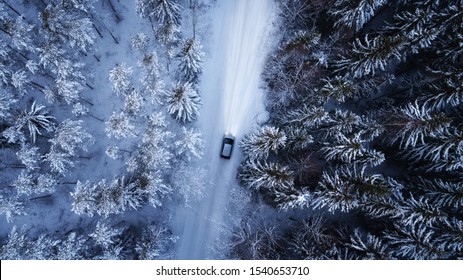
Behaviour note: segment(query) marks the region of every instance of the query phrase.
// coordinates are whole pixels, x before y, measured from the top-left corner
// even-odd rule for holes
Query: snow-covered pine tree
[[[168,111],[176,120],[183,123],[192,121],[196,119],[199,113],[199,109],[201,105],[201,99],[196,89],[188,82],[182,83],[178,82],[171,90],[166,92],[166,99]]]
[[[87,151],[88,146],[94,144],[94,139],[91,134],[88,133],[84,127],[84,122],[81,120],[75,121],[68,119],[66,119],[57,126],[54,137],[50,141],[53,150],[58,148],[65,152],[71,156],[76,156],[76,149],[82,149],[83,151]]]
[[[110,70],[109,75],[109,79],[112,83],[114,92],[118,95],[121,94],[125,95],[129,93],[132,88],[132,84],[131,80],[133,72],[132,68],[131,67],[127,67],[125,63],[123,63],[119,64]]]
[[[90,237],[94,240],[95,244],[102,246],[103,248],[107,248],[111,245],[115,244],[118,237],[121,233],[121,230],[113,228],[109,225],[104,222],[98,221],[98,222],[93,233],[89,234]]]
[[[26,168],[28,170],[34,170],[38,168],[39,168],[39,164],[41,163],[41,156],[39,152],[39,148],[35,146],[31,146],[27,144],[23,144],[21,148],[16,154],[18,158],[21,162]]]
[[[418,144],[424,145],[426,137],[443,131],[450,126],[452,119],[448,117],[445,113],[432,111],[425,105],[419,105],[416,101],[414,104],[410,103],[402,108],[398,108],[394,107],[387,110],[381,110],[379,113],[379,117],[386,128],[387,136],[385,139],[385,143],[392,145],[398,142],[401,148],[406,149],[409,147],[414,147]]]
[[[22,70],[19,70],[12,73],[11,78],[11,82],[12,86],[16,89],[20,96],[22,96],[27,92],[27,88],[26,86],[30,83],[28,78],[29,78],[26,72]]]
[[[8,119],[11,115],[12,111],[12,105],[18,101],[5,91],[4,90],[0,90],[0,120],[4,120]]]
[[[381,152],[365,147],[367,141],[363,139],[359,133],[357,133],[352,136],[348,137],[340,133],[338,133],[334,142],[333,143],[327,142],[323,143],[324,145],[320,150],[327,160],[338,160],[345,163],[358,163],[367,164],[372,166],[376,166],[382,163],[385,159],[384,154]]]
[[[319,216],[310,216],[310,217],[302,221],[301,224],[296,226],[293,231],[293,235],[289,242],[292,249],[295,252],[299,259],[310,260],[319,259],[323,259],[327,251],[331,249],[333,245],[333,236],[328,232],[328,228],[326,224],[326,220]]]
[[[177,156],[183,157],[190,161],[193,157],[197,158],[201,158],[203,155],[204,144],[203,143],[202,134],[198,131],[193,128],[187,129],[186,127],[182,127],[182,133],[181,138],[174,142],[174,145]]]
[[[143,173],[140,177],[139,181],[137,183],[146,195],[148,198],[148,202],[151,206],[155,208],[159,207],[163,205],[162,198],[173,191],[173,190],[165,181],[162,176],[160,170],[155,172],[151,172]]]
[[[69,105],[79,100],[80,98],[80,94],[83,90],[86,82],[86,76],[82,73],[84,65],[85,64],[72,62],[68,59],[64,59],[57,62],[52,70],[56,75],[55,83],[54,88],[46,92],[46,96],[49,101],[52,102],[56,100],[61,100],[65,101]]]
[[[286,190],[277,190],[275,193],[275,201],[279,210],[287,211],[293,209],[298,209],[296,208],[302,209],[310,207],[312,203],[312,196],[310,191],[306,188],[302,189],[303,190],[292,189],[288,191]]]
[[[289,189],[293,187],[294,183],[293,172],[286,166],[272,162],[262,162],[248,159],[240,165],[238,178],[243,185],[251,189],[257,190],[266,189],[272,191],[282,189]]]
[[[172,235],[172,233],[165,227],[153,224],[151,224],[145,227],[140,237],[138,238],[135,249],[138,255],[138,259],[145,260],[161,259],[165,259],[169,258],[169,251],[174,243],[177,241],[177,237]]]
[[[329,114],[325,111],[323,107],[316,106],[304,104],[303,103],[302,107],[292,109],[292,108],[285,113],[279,116],[279,120],[284,124],[297,124],[302,126],[307,129],[316,128],[329,121]]]
[[[14,19],[2,21],[2,30],[10,36],[10,46],[20,51],[25,50],[30,51],[34,51],[34,45],[33,41],[34,39],[32,35],[32,30],[34,29],[34,25],[27,23],[23,17],[18,16]]]
[[[439,223],[445,223],[448,219],[448,215],[438,206],[434,204],[426,198],[422,197],[418,200],[411,196],[410,198],[406,199],[401,207],[402,218],[400,222],[407,226],[411,226],[414,227],[422,224],[431,227]]]
[[[148,45],[149,41],[149,37],[144,33],[137,33],[136,35],[132,37],[131,44],[132,48],[137,51],[141,53],[144,53]]]
[[[265,159],[269,156],[270,152],[277,154],[279,150],[285,147],[287,139],[285,132],[277,127],[271,126],[264,126],[253,132],[248,134],[244,137],[240,143],[240,148],[242,148],[243,152],[248,158],[253,159]]]
[[[343,102],[347,99],[351,98],[358,95],[360,90],[357,84],[352,80],[346,77],[336,76],[333,78],[327,78],[323,79],[323,85],[319,91],[325,100],[331,98],[339,102]]]
[[[362,257],[362,259],[379,260],[390,260],[394,259],[392,255],[392,251],[387,242],[383,242],[383,238],[373,235],[370,233],[362,234],[360,229],[356,228],[351,236],[349,241],[344,244],[344,245],[353,249],[357,251]]]
[[[124,112],[117,114],[114,111],[112,115],[106,123],[106,127],[105,131],[109,138],[113,136],[117,139],[119,139],[128,137],[135,136],[135,126],[131,124],[129,119]]]
[[[96,204],[96,212],[100,215],[106,218],[111,214],[116,214],[121,213],[129,209],[136,209],[140,208],[143,200],[143,193],[137,188],[135,184],[131,183],[124,182],[124,177],[119,179],[115,179],[109,184],[107,184],[105,179],[103,179],[95,185],[98,193]]]
[[[18,130],[25,127],[28,129],[30,137],[32,142],[35,142],[37,135],[42,135],[42,130],[50,133],[53,129],[53,121],[54,117],[50,115],[43,105],[37,105],[34,100],[29,111],[25,110],[17,117],[15,125]]]
[[[181,51],[177,56],[180,61],[179,67],[183,74],[184,79],[193,83],[197,83],[199,76],[202,71],[202,58],[204,54],[201,49],[203,48],[196,38],[187,38],[183,44]]]
[[[67,152],[63,152],[63,151],[56,147],[52,147],[48,153],[43,156],[43,161],[48,162],[49,162],[52,172],[55,172],[64,175],[69,169],[70,168],[74,166],[74,162],[72,161],[71,157]]]
[[[0,247],[0,259],[5,260],[21,260],[26,259],[26,256],[29,245],[28,239],[25,234],[23,230],[18,230],[17,226],[13,226],[12,230],[8,235],[8,242]]]
[[[91,217],[93,216],[96,211],[97,191],[97,185],[92,184],[88,181],[82,182],[78,180],[74,192],[70,193],[74,200],[72,204],[72,211],[79,215],[86,214]]]
[[[126,112],[129,116],[133,116],[140,112],[142,108],[144,103],[144,99],[143,97],[137,90],[133,89],[130,93],[125,96],[125,105],[124,112]]]
[[[453,255],[455,253],[461,258],[463,251],[463,221],[456,218],[453,218],[444,224],[440,227],[441,233],[436,239],[436,243],[435,244],[439,246],[439,249],[450,253]]]
[[[419,144],[412,148],[404,151],[403,157],[411,160],[415,167],[420,169],[424,168],[429,171],[448,171],[461,170],[463,167],[463,162],[460,157],[463,153],[463,132],[457,128],[452,127],[447,129],[433,133],[426,139],[426,143]]]
[[[0,195],[0,215],[5,215],[6,220],[8,223],[12,222],[14,217],[24,215],[26,215],[24,203],[21,201],[16,197],[11,197],[7,198],[2,195]]]
[[[432,180],[420,178],[420,180],[412,185],[416,188],[425,193],[425,197],[432,201],[432,205],[434,205],[442,209],[449,207],[453,209],[460,209],[463,205],[463,182],[457,182],[445,181],[441,179],[436,179]]]
[[[336,62],[339,71],[347,70],[354,78],[359,78],[376,75],[380,71],[385,71],[390,62],[394,60],[397,61],[401,61],[403,56],[402,50],[405,44],[403,36],[377,36],[372,39],[367,35],[363,39],[357,38],[352,45],[352,49],[348,57],[342,59]]]
[[[446,257],[445,253],[441,250],[438,247],[435,243],[436,233],[433,229],[423,224],[404,226],[401,224],[395,224],[395,231],[390,231],[386,232],[385,237],[388,241],[389,246],[390,246],[394,256],[401,258],[416,260],[422,260],[429,259],[433,260],[438,259],[442,259]]]
[[[85,238],[82,236],[77,236],[76,232],[72,232],[67,235],[67,238],[59,243],[57,247],[57,251],[56,255],[53,259],[64,260],[78,260],[83,258],[83,253],[85,250]]]
[[[366,174],[364,166],[352,165],[354,166],[342,166],[336,167],[334,171],[324,171],[318,185],[317,189],[314,193],[313,208],[319,208],[328,207],[328,211],[333,213],[338,210],[345,212],[349,212],[363,204],[368,203],[372,200],[378,200],[382,198],[386,198],[394,195],[400,191],[401,185],[394,180],[385,177],[380,174]]]
[[[302,126],[294,125],[289,125],[285,127],[284,132],[285,130],[286,140],[285,149],[293,151],[301,151],[305,149],[311,144],[315,141],[314,140],[313,136]]]
[[[137,12],[141,17],[147,17],[151,19],[151,20],[155,19],[162,25],[172,23],[178,26],[180,23],[181,13],[180,15],[181,7],[176,0],[137,0],[136,4]]]
[[[389,0],[336,0],[331,8],[330,8],[328,13],[336,18],[337,18],[336,24],[337,26],[342,25],[346,26],[350,28],[355,28],[356,31],[359,31],[365,24],[369,22],[380,8],[389,2]]]

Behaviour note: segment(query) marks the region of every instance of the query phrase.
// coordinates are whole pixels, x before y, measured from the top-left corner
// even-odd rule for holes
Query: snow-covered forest
[[[463,0],[11,0],[1,0],[0,11],[0,259],[172,259],[185,258],[260,259],[463,259]],[[231,132],[237,137],[231,160],[219,159],[219,149],[225,132]]]

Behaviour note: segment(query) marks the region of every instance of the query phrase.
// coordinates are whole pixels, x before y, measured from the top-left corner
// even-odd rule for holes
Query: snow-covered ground
[[[242,157],[238,147],[238,143],[244,134],[259,122],[266,115],[263,103],[263,95],[260,87],[260,76],[264,61],[268,52],[269,44],[276,14],[276,7],[272,0],[226,0],[218,1],[218,5],[211,11],[212,17],[212,38],[205,46],[210,52],[205,61],[201,87],[203,106],[199,121],[205,141],[205,154],[202,160],[197,163],[207,167],[210,180],[206,185],[206,194],[198,203],[185,206],[179,206],[171,222],[171,227],[174,234],[179,236],[175,258],[180,259],[195,259],[216,258],[218,253],[212,251],[215,240],[220,236],[224,239],[223,230],[223,225],[230,221],[226,213],[231,188],[236,187],[236,171]],[[236,143],[232,158],[228,161],[219,157],[223,136],[226,132],[233,133],[236,137]]]

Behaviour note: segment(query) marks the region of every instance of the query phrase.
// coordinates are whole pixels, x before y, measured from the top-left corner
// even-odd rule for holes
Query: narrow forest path
[[[222,227],[232,219],[225,212],[228,201],[230,188],[236,187],[236,171],[242,157],[237,144],[244,134],[250,130],[256,123],[257,117],[264,112],[262,93],[259,88],[261,75],[270,40],[276,9],[275,5],[272,0],[219,0],[217,6],[212,11],[212,36],[210,42],[205,42],[211,52],[205,60],[204,70],[200,87],[203,101],[203,106],[199,120],[205,143],[205,155],[199,163],[207,168],[210,181],[207,185],[205,195],[198,203],[176,209],[171,226],[174,234],[179,236],[175,255],[176,259],[202,259],[215,258],[220,254],[212,251],[213,244],[219,237],[224,238]],[[236,137],[237,142],[231,160],[224,160],[219,157],[223,135],[227,132],[233,133]]]

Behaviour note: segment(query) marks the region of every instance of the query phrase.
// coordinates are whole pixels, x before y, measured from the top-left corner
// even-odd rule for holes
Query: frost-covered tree
[[[323,85],[319,91],[323,98],[327,100],[331,98],[339,102],[343,102],[347,99],[351,98],[358,95],[360,90],[357,85],[354,81],[347,78],[339,76],[335,76],[334,78],[329,78],[323,79]]]
[[[313,208],[319,208],[328,207],[328,211],[333,213],[338,210],[345,212],[349,212],[363,204],[367,203],[371,200],[377,200],[382,198],[391,196],[400,191],[401,185],[390,178],[386,178],[379,174],[367,174],[364,167],[355,166],[349,166],[339,167],[332,171],[324,171],[318,185],[318,187],[314,194]]]
[[[410,226],[396,225],[396,231],[387,233],[386,238],[393,251],[395,256],[402,258],[419,260],[428,259],[441,259],[445,256],[435,243],[436,234],[434,230],[422,224],[416,224],[418,225]]]
[[[440,179],[430,180],[422,178],[417,182],[413,186],[419,189],[425,193],[425,197],[432,201],[432,205],[440,208],[451,207],[454,209],[458,209],[463,206],[463,182],[457,182],[445,181]]]
[[[5,217],[8,223],[12,222],[14,217],[24,215],[26,215],[24,203],[16,198],[17,197],[12,197],[6,198],[2,195],[0,195],[0,215],[5,215]]]
[[[116,160],[122,158],[121,151],[117,146],[113,145],[112,146],[108,146],[105,152],[109,157]]]
[[[106,218],[111,214],[117,214],[127,210],[128,209],[136,209],[140,207],[143,200],[142,193],[138,190],[134,184],[124,182],[124,176],[120,179],[114,179],[111,183],[107,184],[105,179],[103,179],[97,183],[97,187],[98,193],[96,204],[96,212],[100,215]]]
[[[41,163],[41,156],[39,152],[39,148],[35,146],[31,146],[27,144],[23,144],[21,148],[16,154],[18,158],[25,167],[29,170],[34,170],[38,168],[40,163]]]
[[[0,247],[0,258],[4,260],[18,260],[25,259],[28,249],[29,244],[28,239],[25,235],[24,230],[18,230],[16,226],[13,226],[12,230],[8,235],[8,239],[7,243]]]
[[[199,109],[201,105],[201,99],[196,89],[188,82],[182,83],[177,83],[171,90],[166,92],[166,99],[168,111],[175,119],[181,122],[188,122],[192,121],[196,119],[199,113]]]
[[[88,216],[92,217],[96,211],[96,207],[97,193],[96,185],[91,184],[89,181],[83,182],[78,180],[74,192],[70,193],[74,200],[72,204],[72,211],[79,215],[83,214],[87,214]]]
[[[189,162],[193,157],[197,158],[201,158],[203,154],[204,145],[201,133],[193,128],[189,129],[182,127],[182,133],[181,138],[174,142],[175,151],[178,156],[185,157]]]
[[[99,221],[98,222],[93,233],[89,234],[89,236],[94,240],[95,244],[102,246],[103,248],[107,248],[110,246],[115,244],[118,237],[121,233],[121,230],[110,227],[109,225],[103,222]]]
[[[449,128],[432,134],[426,139],[426,143],[416,145],[416,146],[404,152],[404,157],[411,160],[415,167],[420,168],[424,168],[430,171],[448,171],[461,170],[463,167],[463,162],[461,159],[463,152],[463,132],[456,128]]]
[[[144,52],[148,45],[149,41],[148,35],[147,37],[146,34],[142,33],[139,33],[132,37],[131,44],[132,48],[141,53],[145,53]]]
[[[293,189],[289,191],[281,190],[283,191],[276,191],[275,196],[276,196],[275,201],[277,204],[278,209],[282,210],[287,211],[291,209],[296,209],[298,208],[303,209],[311,206],[313,198],[309,190],[305,188],[301,190]]]
[[[62,100],[68,104],[71,104],[76,101],[80,99],[80,94],[83,90],[86,83],[86,76],[82,73],[84,64],[78,63],[73,62],[68,59],[62,59],[55,63],[55,67],[51,70],[56,74],[55,84],[53,88],[44,90],[46,98],[51,102],[58,100]]]
[[[17,100],[3,90],[1,90],[0,93],[0,120],[7,119],[11,116],[12,110],[12,105],[17,102]]]
[[[285,132],[276,127],[270,126],[264,126],[258,130],[245,136],[241,142],[240,141],[240,146],[243,150],[244,154],[248,157],[252,159],[266,159],[269,155],[270,152],[277,154],[279,150],[285,147],[287,139]]]
[[[82,116],[87,115],[88,111],[89,113],[89,109],[88,107],[81,104],[82,103],[77,103],[75,104],[74,105],[72,111],[73,114],[78,117]]]
[[[20,95],[24,95],[27,91],[27,89],[26,87],[30,82],[28,78],[28,76],[26,72],[22,70],[19,70],[11,74],[11,83],[15,89],[19,92]]]
[[[132,90],[130,93],[125,96],[125,105],[124,112],[127,112],[128,115],[133,116],[137,114],[142,108],[144,103],[144,99],[142,95],[136,90]]]
[[[83,258],[83,253],[85,250],[85,238],[82,236],[77,236],[76,232],[72,232],[67,235],[67,238],[59,243],[57,247],[57,252],[54,258],[60,260],[78,260]]]
[[[42,174],[38,175],[29,173],[23,170],[15,181],[11,185],[16,188],[18,194],[24,194],[29,195],[35,193],[50,192],[54,191],[54,186],[55,188],[57,182],[55,178],[49,174]]]
[[[327,113],[322,107],[304,104],[300,107],[292,108],[280,117],[282,123],[287,124],[296,124],[301,125],[307,128],[316,128],[323,124],[325,124],[329,119],[328,111]]]
[[[172,187],[168,185],[160,172],[156,171],[157,172],[153,172],[143,173],[140,177],[139,181],[137,183],[143,191],[148,198],[148,202],[151,206],[155,208],[159,207],[163,205],[162,200],[165,196],[173,191]]]
[[[109,138],[113,136],[117,139],[126,138],[126,137],[135,136],[135,126],[130,123],[128,116],[123,112],[117,115],[114,111],[112,115],[106,123],[106,128],[105,130]]]
[[[137,241],[135,249],[137,253],[139,259],[144,260],[163,259],[167,259],[169,256],[169,251],[178,238],[172,235],[172,233],[166,228],[162,226],[151,224],[146,227]]]
[[[403,56],[402,50],[405,43],[403,38],[399,36],[393,37],[388,37],[378,36],[371,39],[367,34],[364,39],[357,38],[352,45],[352,49],[349,56],[338,61],[337,63],[338,71],[347,70],[355,78],[360,78],[368,76],[373,76],[380,71],[385,71],[387,67],[392,60],[401,61]]]
[[[366,147],[366,140],[362,139],[361,135],[358,133],[350,137],[347,137],[342,134],[337,134],[336,138],[334,143],[325,142],[321,150],[327,160],[339,160],[346,163],[361,163],[368,164],[374,166],[381,164],[385,159],[383,153]]]
[[[405,149],[409,147],[414,147],[418,144],[425,144],[425,138],[430,135],[441,132],[450,126],[452,119],[448,117],[445,113],[432,111],[426,105],[419,105],[416,101],[414,104],[410,103],[402,108],[394,108],[387,110],[382,110],[380,113],[380,117],[386,128],[387,136],[387,143],[392,144],[399,143],[400,147]]]
[[[63,175],[72,167],[74,166],[74,162],[72,161],[71,157],[67,152],[63,152],[63,151],[55,147],[52,147],[48,153],[43,156],[43,161],[48,162],[49,162],[52,171]]]
[[[41,105],[36,105],[35,100],[31,106],[30,110],[25,110],[17,117],[15,126],[19,129],[26,127],[28,129],[32,142],[35,142],[37,135],[42,135],[42,130],[50,133],[53,129],[53,121],[54,117],[49,115],[48,111],[45,110],[45,106]]]
[[[18,50],[23,50],[34,51],[34,45],[33,41],[34,39],[32,35],[32,30],[34,29],[34,25],[27,23],[23,17],[16,17],[16,19],[2,21],[2,30],[10,36],[10,42],[11,46]]]
[[[202,58],[205,54],[201,51],[202,47],[200,43],[194,38],[187,38],[183,44],[181,51],[177,56],[180,61],[179,67],[183,74],[184,79],[191,82],[196,82],[199,76],[202,71]]]
[[[308,146],[314,142],[314,139],[312,135],[305,129],[301,126],[296,125],[292,125],[290,126],[286,126],[284,130],[285,131],[286,139],[285,149],[292,151],[300,151],[305,150]]]
[[[413,227],[417,225],[423,224],[430,227],[440,222],[446,222],[448,218],[446,213],[439,207],[427,199],[422,197],[417,200],[412,196],[405,200],[401,208],[402,214],[403,215],[401,221],[404,225],[411,226]]]
[[[289,189],[293,187],[294,183],[293,172],[286,166],[277,163],[271,162],[262,162],[254,160],[245,160],[240,167],[238,177],[241,183],[247,187],[256,190],[265,189],[272,190],[285,189]]]
[[[337,26],[342,25],[353,28],[358,31],[367,23],[371,20],[376,13],[381,7],[389,2],[388,0],[336,0],[333,5],[330,9],[329,14],[337,18],[336,24]]]
[[[133,72],[132,68],[131,67],[127,67],[125,63],[123,63],[119,64],[110,70],[109,75],[109,79],[112,83],[112,87],[114,91],[117,95],[122,94],[124,95],[129,93],[132,88],[132,84],[131,79]]]
[[[181,11],[181,7],[176,0],[137,0],[137,12],[140,16],[144,17],[148,17],[156,20],[162,24],[173,23],[180,26]]]
[[[50,141],[53,148],[59,148],[64,151],[71,156],[76,156],[76,149],[81,149],[87,151],[88,146],[94,143],[94,139],[91,134],[88,133],[84,127],[84,122],[80,120],[79,121],[75,121],[68,119],[66,119],[57,126],[54,137]]]
[[[369,233],[363,234],[362,233],[359,228],[356,228],[353,233],[350,237],[350,240],[346,242],[345,246],[349,247],[357,251],[362,257],[362,259],[383,260],[389,260],[393,259],[392,255],[392,251],[387,242],[384,242],[382,238],[376,236]]]

